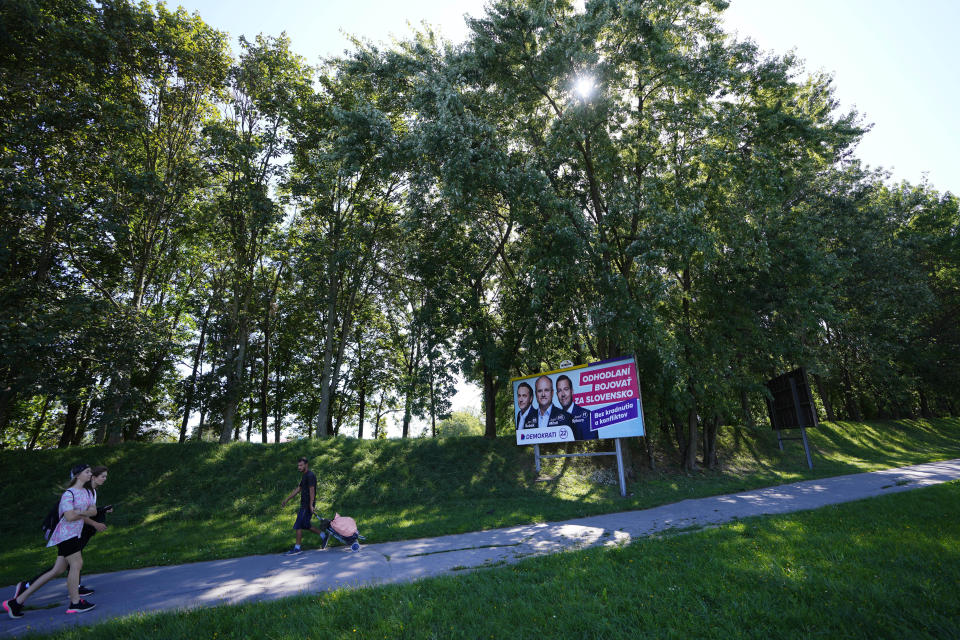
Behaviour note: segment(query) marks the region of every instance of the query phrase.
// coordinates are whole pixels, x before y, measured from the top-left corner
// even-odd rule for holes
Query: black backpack
[[[41,527],[44,540],[48,541],[61,518],[59,511],[59,499],[58,502],[52,507],[43,520]],[[69,490],[73,496],[72,490]]]

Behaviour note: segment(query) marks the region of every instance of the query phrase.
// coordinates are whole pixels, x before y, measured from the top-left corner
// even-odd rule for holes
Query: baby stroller
[[[354,518],[340,516],[337,512],[331,521],[318,516],[319,522],[319,528],[323,533],[323,547],[325,547],[329,536],[332,536],[345,545],[349,545],[352,551],[357,552],[360,548],[359,540],[365,540],[364,536],[359,534]]]

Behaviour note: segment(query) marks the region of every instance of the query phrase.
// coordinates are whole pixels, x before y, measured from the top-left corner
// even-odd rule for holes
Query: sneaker
[[[95,589],[88,588],[83,585],[79,585],[78,592],[80,596],[87,596],[91,595],[95,593]]]
[[[325,533],[320,534],[321,539],[321,543],[320,548],[321,550],[325,549],[326,546],[329,538],[329,534]]]
[[[17,598],[24,592],[29,588],[30,584],[29,582],[22,582],[18,582],[16,586],[14,598]]]
[[[6,611],[10,618],[15,619],[22,617],[24,615],[22,611],[23,605],[19,604],[15,598],[3,602],[3,609]]]
[[[93,609],[96,605],[85,600],[81,599],[78,603],[70,605],[66,610],[66,614],[82,613],[87,612]]]
[[[298,554],[302,553],[302,549],[299,548],[295,546],[283,554],[289,556],[298,555]]]

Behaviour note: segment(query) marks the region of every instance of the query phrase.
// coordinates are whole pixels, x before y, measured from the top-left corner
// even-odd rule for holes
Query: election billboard
[[[513,379],[514,407],[514,420],[518,445],[641,436],[645,433],[640,389],[636,361],[632,356],[604,361]]]

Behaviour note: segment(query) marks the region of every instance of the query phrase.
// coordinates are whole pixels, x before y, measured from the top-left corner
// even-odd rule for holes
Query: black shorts
[[[57,544],[58,556],[67,557],[82,550],[83,544],[79,537],[74,537]]]
[[[95,528],[85,523],[82,530],[80,538],[80,543],[81,549],[85,548],[85,547],[90,540],[97,532]]]
[[[304,530],[312,528],[311,520],[312,518],[312,513],[309,508],[301,507],[298,511],[297,517],[293,527],[294,530],[300,529],[304,529]]]

